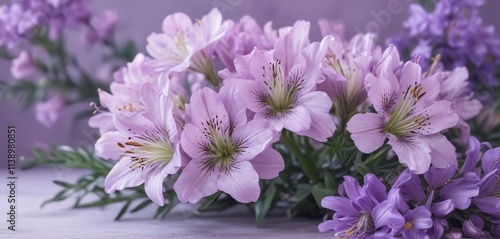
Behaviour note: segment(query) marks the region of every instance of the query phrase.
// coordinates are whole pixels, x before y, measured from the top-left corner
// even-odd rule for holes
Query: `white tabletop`
[[[317,231],[317,225],[321,220],[298,218],[288,220],[283,212],[271,212],[262,224],[261,228],[256,228],[254,215],[243,206],[216,213],[197,215],[193,214],[193,206],[187,204],[179,206],[162,220],[151,219],[156,207],[152,206],[133,214],[127,214],[119,221],[113,221],[122,204],[112,205],[105,208],[72,209],[73,200],[50,204],[41,209],[40,204],[54,195],[61,187],[53,184],[52,180],[65,180],[73,183],[83,172],[54,168],[48,168],[23,171],[17,171],[18,177],[17,181],[16,232],[7,231],[7,204],[2,202],[7,200],[8,187],[4,183],[0,185],[1,214],[0,219],[0,238],[7,233],[9,238],[170,238],[328,238],[333,234],[322,234]],[[2,182],[6,179],[6,169],[1,169]]]

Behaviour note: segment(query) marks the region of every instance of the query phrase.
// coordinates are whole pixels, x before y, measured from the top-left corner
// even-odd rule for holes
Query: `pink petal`
[[[262,152],[271,144],[274,137],[274,131],[266,121],[262,120],[252,120],[246,124],[236,127],[233,132],[232,136],[233,142],[241,142],[240,150],[244,151],[237,155],[237,160],[249,160],[255,157]]]
[[[426,142],[422,139],[417,137],[408,137],[402,140],[399,139],[393,135],[389,134],[389,143],[394,151],[398,157],[399,161],[404,165],[408,167],[412,172],[416,174],[420,174],[425,173],[429,169],[431,161],[430,149]]]
[[[120,159],[124,151],[124,149],[119,146],[118,143],[122,143],[122,144],[128,140],[128,137],[121,133],[117,131],[110,131],[101,136],[97,141],[95,145],[95,150],[97,155],[105,159],[112,159],[116,160]]]
[[[301,51],[310,43],[308,35],[309,35],[310,23],[305,21],[297,21],[289,33],[281,35],[278,41],[276,42],[274,50],[274,59],[280,59],[282,62],[284,73],[286,76],[288,73],[291,69],[294,63],[296,57],[299,56]]]
[[[201,130],[197,127],[190,123],[187,123],[184,127],[184,129],[182,133],[180,143],[181,141],[181,146],[186,153],[191,157],[195,159],[199,159],[204,158],[204,154],[202,146],[205,145],[209,145],[210,141],[204,136]]]
[[[411,86],[415,85],[415,83],[419,84],[421,80],[422,72],[421,67],[417,64],[413,62],[409,61],[404,64],[401,74],[400,81],[400,86],[401,92]]]
[[[116,190],[121,190],[125,188],[138,186],[144,182],[144,178],[140,169],[131,170],[130,167],[134,162],[131,159],[127,157],[120,160],[111,170],[108,174],[105,180],[105,191],[108,193],[112,193]]]
[[[103,113],[101,113],[91,116],[88,122],[88,125],[93,128],[99,128],[99,133],[102,135],[107,132],[116,130],[114,125],[113,122],[113,114],[112,114],[108,112],[102,112]]]
[[[347,130],[351,133],[351,137],[359,150],[364,153],[370,153],[381,147],[384,143],[387,136],[383,128],[384,120],[383,116],[377,114],[371,113],[367,113],[363,114],[358,114],[353,116],[347,124]]]
[[[298,132],[299,135],[304,135],[312,138],[320,142],[325,142],[328,138],[332,136],[336,128],[332,118],[329,113],[332,104],[330,98],[323,92],[312,92],[303,96],[300,100],[306,108],[310,111],[311,117],[311,126],[307,131]]]
[[[388,113],[389,107],[393,104],[394,100],[393,95],[395,90],[389,81],[384,78],[375,76],[370,74],[365,77],[365,86],[367,90],[369,100],[372,104],[376,111],[380,114],[384,114]]]
[[[259,98],[257,97],[257,93],[263,91],[259,88],[259,84],[257,81],[251,80],[230,80],[229,83],[230,84],[237,88],[238,91],[237,96],[239,100],[247,106],[245,107],[247,107],[254,112],[258,112],[264,110],[259,102]]]
[[[245,105],[241,103],[239,99],[236,98],[238,94],[234,86],[224,86],[220,89],[219,94],[220,98],[226,110],[229,115],[229,120],[232,124],[232,125],[236,126],[247,123],[246,109]]]
[[[261,179],[272,179],[278,176],[281,171],[285,168],[283,157],[273,148],[268,148],[251,160],[249,161]]]
[[[293,132],[299,132],[307,130],[311,127],[311,115],[308,109],[303,106],[298,106],[294,107],[290,112],[286,114],[284,124],[284,128],[285,128]]]
[[[229,124],[229,117],[227,112],[224,107],[216,107],[219,106],[224,106],[222,101],[215,91],[209,88],[204,88],[197,91],[192,95],[190,105],[197,108],[190,108],[190,117],[191,119],[189,123],[191,123],[201,129],[207,126],[206,122],[217,118],[218,121],[222,121],[221,125],[222,124]]]
[[[213,169],[213,171],[204,170],[204,166],[202,165],[202,161],[198,160],[192,160],[183,170],[179,177],[174,185],[174,189],[180,201],[186,203],[184,202],[196,203],[203,197],[208,196],[213,194],[218,191],[217,184],[217,179],[219,175],[219,168],[217,167]]]
[[[257,173],[252,166],[250,162],[246,161],[240,161],[231,168],[231,169],[226,172],[222,172],[219,179],[217,184],[219,189],[227,193],[233,197],[236,201],[243,203],[255,202],[259,197],[260,192],[259,181],[259,177]]]
[[[414,130],[420,133],[426,135],[438,133],[444,130],[455,126],[459,119],[458,115],[452,112],[450,108],[451,103],[448,101],[439,101],[415,114],[426,118],[425,122],[423,123],[421,128]]]
[[[156,174],[151,177],[145,181],[145,185],[144,185],[147,196],[156,204],[160,206],[164,206],[163,185],[164,178],[161,174]]]
[[[453,145],[444,135],[440,134],[432,134],[434,135],[429,135],[421,137],[426,141],[432,151],[430,153],[432,165],[438,168],[446,168],[452,166],[458,166],[455,147]]]
[[[167,16],[164,20],[162,25],[162,29],[165,34],[174,36],[178,34],[178,32],[186,32],[193,25],[191,20],[190,17],[183,13],[179,12]]]

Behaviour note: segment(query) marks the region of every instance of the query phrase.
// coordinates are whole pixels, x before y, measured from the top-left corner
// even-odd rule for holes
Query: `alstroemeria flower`
[[[457,127],[461,130],[461,134],[459,141],[462,145],[467,145],[470,135],[470,127],[466,121],[478,115],[482,109],[482,105],[480,101],[474,97],[474,93],[470,92],[469,80],[469,75],[468,70],[464,67],[458,67],[450,72],[445,71],[435,73],[432,77],[437,77],[440,82],[440,92],[438,98],[441,100],[446,100],[452,102],[451,107],[452,111],[460,117]]]
[[[355,110],[357,106],[364,102],[367,98],[367,94],[364,85],[364,80],[367,74],[373,69],[375,65],[381,57],[381,51],[380,47],[375,45],[375,35],[371,34],[358,34],[353,37],[350,42],[346,42],[336,39],[330,43],[323,63],[323,72],[326,80],[319,85],[319,89],[323,90],[331,97],[336,109],[340,115],[344,114],[348,114]]]
[[[231,87],[224,86],[218,94],[209,88],[204,88],[194,93],[186,111],[187,121],[181,136],[181,144],[183,149],[192,159],[183,170],[173,187],[182,202],[196,203],[203,197],[213,194],[219,190],[228,194],[238,201],[244,203],[255,202],[260,195],[259,178],[268,179],[275,178],[284,167],[283,157],[275,150],[270,147],[277,139],[275,132],[265,120],[257,120],[247,121],[246,108],[235,97],[235,90]]]
[[[102,111],[98,114],[93,116],[89,119],[89,126],[95,128],[99,128],[101,134],[115,129],[113,123],[113,115],[118,112],[127,112],[131,113],[144,111],[144,107],[140,99],[141,89],[142,85],[147,82],[155,84],[158,84],[161,75],[153,71],[153,70],[149,65],[151,59],[142,54],[138,54],[133,61],[129,63],[114,74],[114,82],[110,84],[110,88],[111,94],[99,89],[98,92],[101,106],[106,108],[109,111]]]
[[[431,228],[433,224],[433,220],[431,218],[431,212],[424,206],[420,206],[416,208],[405,213],[404,217],[405,221],[404,227],[403,238],[430,238],[425,229]]]
[[[336,127],[329,113],[332,103],[329,97],[323,92],[315,91],[316,84],[322,81],[320,69],[328,44],[333,38],[329,37],[324,38],[321,43],[309,43],[308,35],[309,29],[309,22],[298,21],[289,32],[281,35],[275,46],[273,51],[265,51],[254,49],[251,54],[236,59],[236,72],[231,79],[226,79],[227,83],[234,85],[238,90],[238,96],[250,110],[256,113],[255,119],[266,119],[276,130],[280,131],[284,128],[301,135],[307,136],[322,142],[331,137]]]
[[[142,88],[139,100],[145,108],[143,112],[128,114],[124,112],[116,113],[114,120],[116,131],[110,131],[102,135],[95,145],[96,153],[104,158],[119,160],[105,179],[105,191],[109,193],[129,187],[134,187],[144,183],[146,193],[151,200],[160,206],[164,205],[163,188],[163,180],[167,175],[176,173],[181,166],[181,157],[179,145],[179,136],[173,116],[173,102],[154,85],[146,82]]]
[[[218,58],[229,71],[234,72],[235,70],[234,60],[237,56],[250,54],[249,53],[256,47],[261,50],[271,50],[273,47],[278,37],[277,31],[272,29],[272,22],[267,22],[262,30],[256,21],[250,16],[247,15],[242,17],[239,21],[231,24],[223,38],[220,41],[216,49],[216,54]]]
[[[345,176],[343,186],[347,197],[329,196],[322,199],[322,207],[336,211],[332,219],[319,224],[318,228],[320,232],[325,232],[331,230],[335,231],[335,236],[341,238],[372,238],[374,234],[384,232],[390,230],[396,230],[402,228],[405,222],[403,216],[398,212],[396,201],[388,199],[386,188],[378,178],[372,174],[367,174],[364,178],[365,185],[361,187],[356,179],[350,176]]]
[[[457,125],[458,116],[450,110],[451,103],[447,101],[435,101],[439,91],[439,83],[431,80],[421,80],[422,74],[420,66],[412,62],[407,62],[402,68],[399,80],[396,79],[393,69],[382,69],[379,76],[369,74],[365,80],[369,100],[372,104],[377,113],[356,114],[348,123],[347,128],[358,149],[365,153],[371,153],[383,145],[386,139],[398,157],[400,162],[405,165],[414,173],[421,174],[427,171],[431,163],[438,168],[444,168],[457,164],[454,146],[439,132]],[[389,50],[395,46],[390,46]]]
[[[179,72],[189,69],[199,73],[208,74],[213,71],[210,57],[214,53],[217,41],[225,35],[229,22],[222,22],[222,14],[215,8],[205,16],[193,23],[189,17],[183,13],[175,13],[166,17],[163,22],[162,29],[164,33],[154,33],[148,37],[148,44],[146,48],[148,52],[155,60],[153,64],[158,71]]]
[[[483,212],[487,214],[491,215],[496,218],[496,223],[500,223],[500,147],[491,149],[485,152],[481,160],[482,162],[482,167],[484,174],[483,178],[479,181],[479,195],[473,199],[473,203]]]

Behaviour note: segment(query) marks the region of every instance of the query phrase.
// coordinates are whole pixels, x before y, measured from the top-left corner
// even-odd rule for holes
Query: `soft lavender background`
[[[141,51],[145,53],[146,36],[155,31],[160,31],[161,23],[164,17],[169,14],[180,11],[185,12],[193,18],[200,18],[215,6],[231,6],[231,2],[237,4],[231,9],[222,13],[226,19],[238,19],[246,14],[253,16],[261,25],[268,21],[273,21],[275,27],[287,26],[300,19],[307,20],[312,23],[311,36],[312,40],[317,40],[320,36],[316,22],[321,18],[341,20],[345,23],[348,38],[356,33],[358,29],[364,30],[366,25],[376,21],[372,13],[388,10],[388,3],[394,0],[313,0],[277,0],[273,1],[261,0],[213,0],[205,1],[183,0],[150,0],[146,1],[132,0],[95,0],[91,6],[93,10],[115,9],[119,13],[118,36],[118,41],[131,38],[137,42]],[[60,119],[53,128],[47,129],[36,121],[33,108],[23,112],[19,108],[17,103],[0,100],[0,159],[4,159],[6,147],[6,131],[7,125],[15,125],[17,129],[17,143],[18,155],[27,155],[30,148],[38,144],[65,144],[91,147],[97,137],[96,132],[88,127],[85,120],[73,124],[71,118],[77,108],[70,109],[61,121]],[[75,52],[89,71],[94,72],[99,68],[100,64],[97,60],[100,56],[100,48],[87,49],[80,44],[81,31],[71,31],[68,35],[70,39],[70,49]],[[411,0],[401,0],[402,10],[397,14],[391,14],[391,19],[381,27],[379,41],[382,45],[386,38],[400,31],[402,23],[408,15],[407,6]],[[495,25],[498,30],[500,26],[500,21],[496,15],[500,5],[500,1],[488,0],[483,8],[482,13],[486,23]],[[8,62],[0,61],[0,80],[11,79]],[[0,160],[0,166],[4,166],[7,160]],[[88,107],[88,102],[82,104],[80,108]],[[8,0],[0,0],[0,4],[6,4]]]

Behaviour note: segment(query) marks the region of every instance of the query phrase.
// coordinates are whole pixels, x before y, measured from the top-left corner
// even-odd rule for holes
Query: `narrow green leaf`
[[[132,201],[133,200],[130,200],[126,202],[126,203],[121,209],[118,214],[115,218],[114,220],[116,221],[120,220],[121,217],[125,214],[129,207]]]
[[[274,184],[272,184],[266,191],[265,193],[261,195],[261,196],[255,204],[255,209],[254,207],[256,217],[256,221],[257,227],[259,227],[265,217],[265,216],[270,208],[272,202],[275,196],[276,192],[276,188]]]
[[[205,199],[202,204],[198,207],[198,210],[202,210],[205,209],[217,199],[222,193],[222,191],[219,191]]]
[[[145,200],[130,211],[130,213],[134,213],[139,211],[143,209],[152,203],[152,202],[149,198]]]

